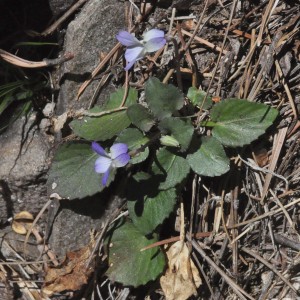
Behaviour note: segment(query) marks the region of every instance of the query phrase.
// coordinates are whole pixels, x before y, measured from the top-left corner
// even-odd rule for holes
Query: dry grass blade
[[[282,208],[279,208],[275,210],[272,210],[264,214],[246,221],[244,221],[234,225],[228,227],[229,229],[233,228],[237,228],[248,224],[253,223],[268,217],[272,216],[281,212],[282,212]],[[300,198],[298,199],[297,199],[284,206],[283,205],[284,209],[286,209],[290,207],[292,207],[297,204],[300,203]]]
[[[228,276],[223,272],[221,268],[220,268],[214,263],[212,259],[211,260],[207,254],[206,256],[206,254],[196,241],[192,240],[191,243],[195,250],[201,255],[203,259],[207,261],[212,267],[214,269],[222,276],[227,283],[234,291],[240,298],[240,299],[245,300],[249,299],[254,300],[254,298],[252,297],[247,293],[240,287]]]
[[[245,247],[242,247],[241,250],[246,253],[250,255],[255,258],[261,262],[265,265],[273,272],[285,283],[296,293],[298,294],[298,292],[292,284],[279,272],[275,269],[273,265],[268,262],[256,253],[250,250]]]
[[[42,61],[37,62],[33,61],[29,61],[21,58],[10,53],[4,50],[0,49],[0,57],[7,62],[16,66],[22,67],[25,68],[39,68],[52,66],[56,65],[61,64],[73,58],[74,56],[73,54],[69,53],[65,53],[62,57],[55,59],[45,59]]]
[[[69,9],[57,20],[48,28],[41,33],[42,36],[46,36],[52,34],[57,28],[81,6],[86,2],[89,0],[79,0]]]
[[[271,162],[269,167],[269,171],[274,172],[279,158],[280,153],[284,144],[288,128],[286,127],[281,129],[280,129],[276,139],[274,140],[274,144],[272,153]],[[266,195],[267,195],[270,184],[271,183],[272,175],[271,173],[270,173],[266,175],[265,182],[263,187],[263,191],[261,197],[261,202],[263,202]]]

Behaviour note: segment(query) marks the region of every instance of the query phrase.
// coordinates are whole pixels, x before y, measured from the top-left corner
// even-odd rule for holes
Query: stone
[[[16,213],[26,210],[36,215],[47,201],[46,177],[46,173],[49,167],[50,161],[49,157],[50,155],[51,144],[50,139],[41,131],[36,123],[36,115],[32,114],[27,117],[23,117],[16,120],[0,137],[1,141],[0,154],[0,222],[4,223]]]
[[[59,17],[60,16],[68,10],[76,1],[74,0],[49,0],[49,5],[52,12],[55,17]]]
[[[125,24],[124,7],[118,0],[90,0],[72,22],[68,26],[65,37],[64,47],[64,51],[73,53],[75,57],[62,65],[60,70],[61,76],[60,82],[61,84],[59,93],[56,113],[59,115],[70,109],[78,109],[83,108],[87,109],[100,80],[94,80],[86,89],[78,101],[76,98],[78,91],[83,82],[90,77],[91,73],[100,62],[100,53],[105,54],[109,52],[117,42],[115,36],[119,30],[124,28]],[[96,99],[97,104],[103,104],[108,96],[114,89],[112,85],[108,83]]]
[[[76,100],[77,93],[79,88],[99,63],[100,53],[108,53],[114,46],[117,42],[115,36],[119,30],[125,27],[124,5],[117,0],[89,0],[72,22],[68,26],[65,37],[64,47],[64,51],[73,53],[75,58],[63,64],[60,68],[60,88],[55,112],[57,116],[61,115],[70,110],[87,109],[93,95],[98,84],[98,80],[94,80],[83,93],[79,100]],[[120,201],[116,199],[110,199],[110,195],[104,197],[108,201],[103,201],[103,196],[100,200],[98,194],[93,197],[79,200],[74,200],[70,201],[66,200],[54,201],[52,207],[49,212],[49,219],[48,224],[50,228],[48,238],[49,243],[54,252],[61,258],[69,251],[73,251],[85,247],[90,240],[90,234],[93,229],[100,230],[102,225],[107,219],[117,208],[120,204]],[[96,99],[97,104],[102,105],[108,96],[116,88],[108,81],[100,94]],[[52,192],[50,185],[49,187],[49,197]],[[55,142],[60,142],[59,136]]]

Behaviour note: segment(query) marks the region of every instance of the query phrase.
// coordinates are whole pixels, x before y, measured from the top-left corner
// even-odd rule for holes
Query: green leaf
[[[145,136],[144,136],[142,132],[135,128],[128,128],[123,131],[120,134],[116,140],[117,142],[126,143],[128,146],[129,151],[133,151],[141,148],[141,146],[145,145],[150,140]],[[136,155],[131,158],[130,163],[133,164],[139,163],[143,161],[147,158],[149,154],[149,150],[147,146],[146,149],[143,151],[138,152]]]
[[[272,125],[278,114],[277,110],[263,104],[256,103],[245,100],[237,99],[226,99],[214,106],[211,111],[211,119],[214,123],[212,131],[212,135],[220,141],[224,145],[231,147],[243,146],[250,143],[262,135],[269,126]]]
[[[141,233],[137,227],[132,224],[127,222],[114,230],[110,241],[109,256],[109,268],[106,273],[111,280],[119,282],[124,285],[138,287],[136,286],[144,285],[150,281],[155,279],[163,272],[165,265],[165,258],[158,246],[144,251],[139,251],[148,245],[157,242],[157,238],[148,239]]]
[[[28,91],[17,92],[17,91],[15,88],[4,95],[3,99],[0,99],[0,114],[2,114],[5,109],[12,103],[15,101],[20,100],[30,99],[33,95],[33,91],[28,90]]]
[[[201,145],[199,149],[194,153],[187,156],[187,160],[189,164],[193,171],[199,175],[214,177],[215,176],[219,176],[229,171],[230,166],[230,162],[226,154],[222,145],[218,140],[213,137],[202,137],[201,141]]]
[[[175,86],[171,85],[167,85],[162,83],[156,78],[152,77],[147,82],[145,86],[145,97],[150,109],[153,113],[158,119],[162,119],[170,116],[176,111],[182,108],[184,104],[184,97],[182,93]]]
[[[48,182],[47,183],[49,187],[49,194],[56,193],[62,198],[75,199],[87,197],[99,192],[104,189],[101,182],[102,175],[94,172],[94,164],[98,156],[97,154],[92,151],[90,144],[82,143],[69,143],[67,144],[63,144],[56,152],[49,174]],[[115,173],[112,171],[108,180],[108,184],[113,180]]]
[[[125,111],[119,111],[97,117],[85,117],[80,120],[73,120],[70,124],[70,126],[76,135],[87,140],[92,141],[104,141],[108,139],[112,138],[130,125],[130,121]]]
[[[103,105],[102,111],[105,111],[115,109],[119,107],[122,103],[124,95],[125,89],[123,88],[119,88],[118,90],[110,94],[109,100],[108,100],[104,106]],[[124,105],[128,107],[136,102],[138,98],[138,94],[136,89],[130,88],[129,88],[127,97]]]
[[[112,138],[130,125],[130,121],[125,110],[110,112],[109,111],[116,109],[121,105],[124,94],[124,87],[111,94],[109,99],[107,103],[104,107],[96,107],[88,111],[91,113],[98,113],[108,111],[109,113],[100,116],[86,117],[77,120],[73,120],[70,124],[70,126],[76,135],[87,140],[92,141],[104,141],[108,139]],[[137,91],[134,89],[129,89],[128,96],[127,96],[125,105],[130,105],[137,101]]]
[[[171,133],[171,136],[175,138],[180,144],[181,149],[184,151],[189,147],[194,131],[194,128],[190,122],[190,120],[184,121],[179,118],[167,118],[162,120],[159,124],[159,128],[161,129],[163,134],[166,134]]]
[[[131,187],[135,190],[136,198],[128,199],[127,205],[130,216],[134,224],[142,233],[146,235],[154,231],[158,225],[162,224],[164,220],[168,217],[173,210],[177,200],[176,189],[172,188],[164,191],[158,191],[157,185],[154,189],[153,183],[151,182],[152,178],[151,179],[138,184]],[[152,186],[152,194],[147,193]],[[139,190],[139,193],[136,191]]]
[[[140,104],[134,104],[129,107],[127,111],[127,114],[132,123],[133,124],[141,130],[145,132],[149,131],[151,128],[155,123],[155,121],[153,117],[147,108],[146,108]]]
[[[154,161],[152,166],[152,170],[155,175],[159,175],[164,178],[164,182],[161,183],[159,187],[161,189],[168,189],[174,187],[182,182],[186,178],[190,171],[190,167],[186,159],[183,158],[169,151],[165,148],[162,148],[157,151],[156,155],[156,159]]]
[[[213,100],[212,102],[212,97],[208,96],[206,98],[205,103],[204,101],[206,94],[207,93],[194,87],[190,87],[188,91],[187,97],[188,97],[191,102],[194,106],[202,107],[203,109],[207,109],[212,106]]]

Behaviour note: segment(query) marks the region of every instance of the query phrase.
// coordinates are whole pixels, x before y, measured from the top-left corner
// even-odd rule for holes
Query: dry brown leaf
[[[14,220],[29,220],[33,221],[34,219],[33,215],[27,211],[22,211],[20,212],[14,216]]]
[[[195,27],[196,26],[193,20],[191,19],[189,20],[183,21],[181,25],[182,28],[186,30],[193,30]]]
[[[13,221],[12,226],[13,231],[17,233],[18,234],[25,235],[27,233],[27,229],[26,229],[25,225],[19,222]]]
[[[42,291],[44,295],[50,296],[55,293],[59,293],[63,291],[68,290],[75,291],[80,289],[83,285],[87,283],[88,279],[91,274],[93,270],[92,268],[86,268],[85,264],[88,260],[91,254],[91,250],[95,242],[92,242],[87,246],[78,251],[72,252],[68,252],[65,260],[60,267],[53,268],[49,268],[45,277],[45,285]]]
[[[21,211],[21,212],[15,215],[13,219],[12,226],[13,231],[14,231],[19,234],[24,235],[26,234],[28,229],[32,223],[34,219],[33,215],[30,213],[26,211]]]
[[[267,149],[263,148],[255,148],[254,151],[255,159],[259,167],[263,167],[267,165],[269,162],[269,157]]]
[[[197,269],[190,257],[190,254],[187,246],[184,241],[178,241],[171,246],[167,252],[168,262],[168,268],[164,276],[161,277],[160,282],[162,288],[167,300],[184,300],[197,293],[196,289],[200,286],[202,282]]]

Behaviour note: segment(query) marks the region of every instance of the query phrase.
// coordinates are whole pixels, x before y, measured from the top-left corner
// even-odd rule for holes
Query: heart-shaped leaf
[[[113,137],[129,126],[131,122],[127,115],[126,110],[117,110],[121,104],[123,99],[124,93],[124,88],[118,90],[110,95],[110,99],[104,107],[95,107],[88,112],[93,113],[102,113],[106,112],[108,113],[97,116],[88,116],[81,119],[73,120],[70,125],[76,135],[87,140],[92,141],[104,141]],[[125,105],[130,105],[136,102],[137,98],[137,94],[136,90],[130,89],[127,96]]]
[[[159,124],[159,128],[161,129],[162,133],[166,133],[167,134],[171,133],[172,138],[173,137],[179,142],[181,150],[186,151],[189,146],[194,132],[194,128],[189,120],[184,121],[179,118],[175,118],[169,117],[171,118],[166,118],[162,120]]]
[[[80,120],[75,120],[70,123],[70,125],[76,135],[87,140],[92,141],[104,141],[111,138],[115,136],[130,125],[130,121],[125,111],[119,111],[97,117],[85,117]]]
[[[193,105],[200,107],[204,109],[207,109],[212,106],[212,98],[209,96],[206,97],[206,100],[205,98],[206,94],[207,93],[194,87],[190,87],[188,91],[188,92],[187,96]]]
[[[170,116],[176,111],[183,107],[184,103],[184,97],[182,93],[175,86],[162,83],[156,78],[152,77],[147,82],[145,86],[145,97],[150,109],[153,113],[158,119],[162,119]]]
[[[156,159],[154,161],[152,166],[152,170],[155,175],[161,175],[164,181],[160,184],[159,188],[162,190],[168,189],[174,187],[182,182],[186,177],[190,171],[190,167],[186,159],[175,154],[169,151],[165,148],[162,148],[157,151],[156,155]]]
[[[140,148],[149,142],[149,139],[145,136],[144,136],[142,132],[135,128],[128,128],[123,131],[120,134],[116,140],[118,142],[124,143],[127,144],[129,151],[131,152]],[[143,161],[147,158],[149,154],[149,150],[147,146],[146,149],[138,152],[131,158],[130,163],[133,164],[139,163]]]
[[[146,107],[145,107],[140,104],[134,104],[129,107],[127,111],[127,114],[132,123],[133,124],[141,130],[145,132],[149,131],[151,128],[155,123],[154,117],[151,114]]]
[[[90,144],[84,143],[69,143],[67,144],[63,144],[57,151],[53,160],[49,175],[47,184],[49,188],[48,187],[49,194],[56,193],[61,197],[66,198],[71,200],[74,199],[82,198],[93,195],[100,191],[104,188],[101,183],[101,175],[94,172],[94,165],[98,155],[92,151]],[[115,173],[113,169],[108,180],[108,184],[114,179]]]
[[[105,111],[115,109],[119,107],[122,103],[124,95],[125,89],[124,87],[120,88],[114,92],[110,94],[109,99],[103,107],[103,111]],[[127,96],[125,103],[125,106],[129,107],[130,106],[136,103],[138,96],[137,90],[132,88],[129,88]]]
[[[143,248],[158,241],[157,238],[147,239],[134,224],[127,222],[118,227],[113,231],[111,239],[109,242],[110,246],[109,251],[109,268],[106,273],[111,280],[119,282],[124,285],[138,287],[136,286],[144,285],[150,281],[155,279],[163,272],[165,264],[165,259],[158,246],[144,251],[139,251]]]
[[[150,188],[152,184],[151,179],[148,181],[143,182],[145,183],[132,186],[131,188],[136,191],[134,199],[128,199],[127,205],[130,217],[135,225],[142,233],[146,235],[154,231],[158,225],[162,224],[164,220],[168,217],[173,210],[177,199],[176,190],[173,188],[163,191],[157,191],[158,187],[156,185],[156,190],[151,190],[156,192],[151,196],[147,193]],[[140,193],[137,193],[137,189],[139,189]],[[147,186],[143,187],[143,184]]]
[[[222,145],[218,140],[213,137],[202,137],[201,141],[201,145],[199,149],[194,153],[187,156],[187,160],[189,164],[193,171],[199,175],[214,177],[215,176],[219,176],[225,173],[229,170],[230,165],[229,164],[229,160],[226,154]]]
[[[220,141],[224,145],[231,147],[243,146],[252,142],[265,132],[265,131],[275,120],[278,114],[277,110],[263,104],[251,102],[246,100],[236,99],[226,99],[215,105],[211,111],[211,121],[215,123],[213,126],[212,135]]]

